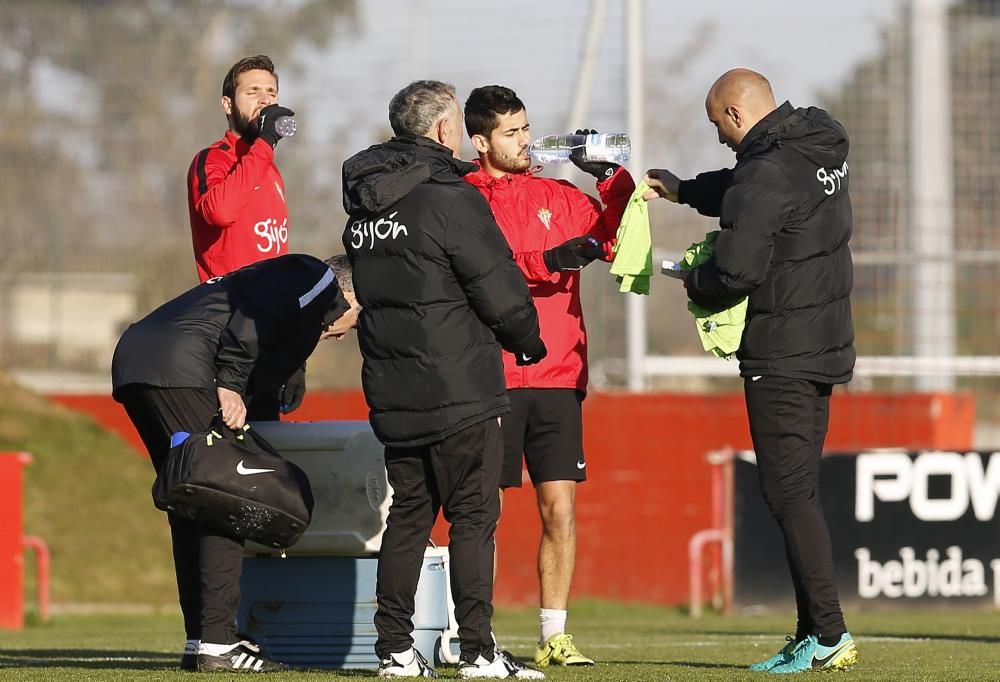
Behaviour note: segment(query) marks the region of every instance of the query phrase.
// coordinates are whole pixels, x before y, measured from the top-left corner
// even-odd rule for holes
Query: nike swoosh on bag
[[[237,465],[236,470],[238,474],[243,475],[250,475],[270,472],[274,472],[274,469],[252,468],[248,468],[244,466],[243,459]]]
[[[525,353],[522,353],[521,356],[523,362],[530,362],[532,359],[532,357]]]

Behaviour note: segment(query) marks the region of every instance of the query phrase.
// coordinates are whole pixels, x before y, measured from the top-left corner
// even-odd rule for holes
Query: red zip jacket
[[[527,172],[494,178],[480,169],[463,177],[485,196],[526,280],[538,313],[542,337],[548,352],[547,357],[535,365],[518,367],[512,354],[504,351],[503,356],[507,388],[573,388],[585,392],[588,383],[586,336],[581,304],[579,271],[550,273],[543,262],[543,252],[573,238],[589,234],[607,245],[608,259],[622,215],[635,186],[631,177],[624,168],[597,184],[598,191],[607,208],[603,210],[599,202],[567,181],[539,177]]]
[[[288,253],[288,212],[284,197],[284,182],[274,162],[274,150],[266,141],[258,139],[249,145],[232,131],[227,131],[223,138],[200,152],[194,159],[188,172],[188,201],[194,251],[199,278],[203,282],[213,277],[224,275],[243,266]]]

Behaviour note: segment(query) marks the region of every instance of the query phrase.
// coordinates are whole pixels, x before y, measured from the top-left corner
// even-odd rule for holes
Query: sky
[[[392,95],[412,79],[431,78],[454,83],[461,99],[475,86],[496,82],[514,88],[527,106],[533,129],[538,135],[564,132],[576,84],[579,61],[592,2],[584,0],[509,0],[501,4],[464,0],[362,0],[358,29],[343,27],[327,52],[305,55],[302,78],[282,80],[282,100],[292,104],[298,96],[309,98],[306,124],[319,138],[337,135],[348,149],[358,150],[376,142],[387,132],[386,107]],[[836,3],[777,0],[690,2],[675,0],[645,0],[644,48],[647,89],[656,90],[646,98],[646,116],[703,136],[706,150],[673,163],[725,163],[725,150],[710,147],[717,141],[704,116],[703,100],[709,86],[723,71],[739,65],[754,68],[769,77],[779,102],[788,99],[798,106],[814,104],[819,91],[836,88],[859,62],[878,53],[880,31],[900,16],[899,0],[840,0]],[[608,132],[625,129],[625,1],[608,0],[587,125]],[[647,156],[670,153],[651,144]]]

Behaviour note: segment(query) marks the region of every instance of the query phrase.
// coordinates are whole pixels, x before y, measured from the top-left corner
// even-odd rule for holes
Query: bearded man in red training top
[[[289,220],[283,179],[275,163],[275,148],[282,135],[274,127],[279,117],[295,115],[293,111],[278,104],[278,79],[272,60],[264,54],[241,59],[230,68],[223,81],[221,105],[230,127],[223,137],[197,154],[191,164],[187,176],[189,213],[196,266],[201,282],[227,274],[246,265],[288,253]],[[254,391],[255,399],[248,407],[250,420],[277,420],[280,413],[291,412],[300,405],[305,393],[304,367],[284,383],[266,389],[259,387]]]
[[[587,341],[580,294],[580,270],[597,258],[609,259],[620,218],[635,187],[629,172],[617,164],[586,160],[577,152],[570,157],[576,166],[596,179],[596,189],[604,204],[568,182],[537,176],[529,170],[530,127],[524,104],[509,88],[495,85],[474,88],[465,105],[465,125],[478,155],[479,169],[464,176],[486,199],[524,277],[538,312],[542,337],[549,354],[539,362],[528,365],[507,351],[502,354],[511,412],[503,416],[504,464],[500,488],[520,488],[524,463],[534,486],[542,524],[537,562],[540,587],[540,637],[533,661],[539,666],[590,666],[595,662],[581,653],[566,630],[567,612],[576,554],[575,503],[576,486],[587,479],[583,442],[582,405],[587,387]]]

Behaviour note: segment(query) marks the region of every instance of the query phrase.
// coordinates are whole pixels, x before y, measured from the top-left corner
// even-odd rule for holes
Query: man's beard
[[[251,143],[259,136],[259,127],[257,122],[252,120],[241,112],[238,107],[233,107],[232,113],[233,127],[234,131],[238,134],[246,141]]]
[[[524,159],[520,154],[516,156],[511,156],[504,154],[497,154],[490,159],[494,168],[506,173],[520,173],[526,171],[530,166],[530,159]]]

